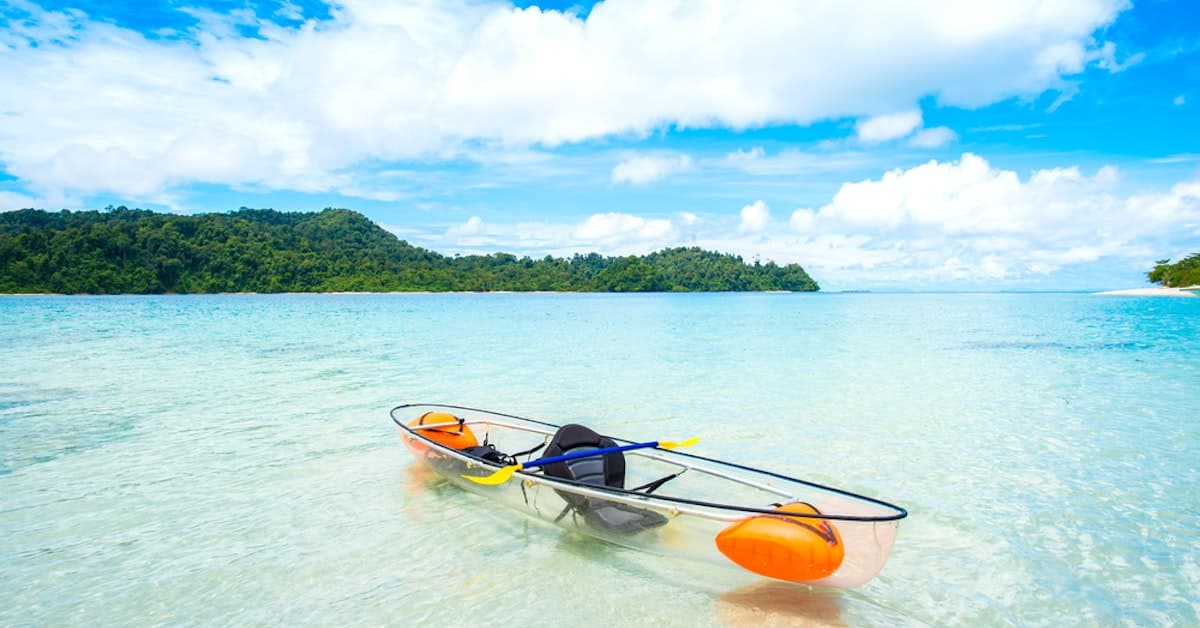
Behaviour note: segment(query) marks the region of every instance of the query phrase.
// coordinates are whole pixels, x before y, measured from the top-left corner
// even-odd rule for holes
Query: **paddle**
[[[506,466],[487,476],[462,476],[467,479],[483,485],[499,485],[510,479],[515,472],[525,469],[561,462],[594,456],[627,451],[636,449],[660,447],[666,449],[672,449],[694,445],[700,438],[694,437],[681,442],[667,441],[655,441],[603,448],[543,458],[528,462]]]

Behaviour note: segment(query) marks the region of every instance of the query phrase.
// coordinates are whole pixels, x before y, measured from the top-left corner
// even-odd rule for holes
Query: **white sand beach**
[[[1182,288],[1175,288],[1159,287],[1154,287],[1098,292],[1097,295],[1138,296],[1173,297],[1195,298],[1199,295],[1195,291],[1200,290],[1200,286],[1193,286]]]

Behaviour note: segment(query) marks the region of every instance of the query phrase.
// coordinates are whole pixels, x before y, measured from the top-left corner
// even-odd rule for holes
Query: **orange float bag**
[[[759,575],[792,582],[809,582],[827,577],[835,572],[843,561],[845,552],[841,537],[836,528],[827,520],[816,517],[800,517],[764,514],[751,517],[735,523],[718,533],[716,544],[721,553],[738,565]],[[794,502],[778,507],[779,511],[816,515],[821,515],[819,510],[806,502]]]
[[[479,445],[477,438],[463,420],[449,413],[437,412],[427,412],[406,425],[428,439],[450,448],[459,450]],[[423,425],[435,425],[439,427],[422,428]],[[446,425],[452,423],[457,423],[457,425]]]

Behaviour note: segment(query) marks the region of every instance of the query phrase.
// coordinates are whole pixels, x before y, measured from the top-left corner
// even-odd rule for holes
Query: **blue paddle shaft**
[[[603,448],[549,457],[539,459],[525,463],[521,463],[521,467],[524,469],[577,459],[594,456],[627,451],[636,449],[658,447],[659,441],[651,441],[626,445]]]

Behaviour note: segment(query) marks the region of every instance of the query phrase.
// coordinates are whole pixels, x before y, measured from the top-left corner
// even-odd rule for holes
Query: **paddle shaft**
[[[660,441],[645,442],[597,449],[548,457],[520,464],[521,469],[525,469],[594,456],[627,451],[637,449],[657,447]]]

